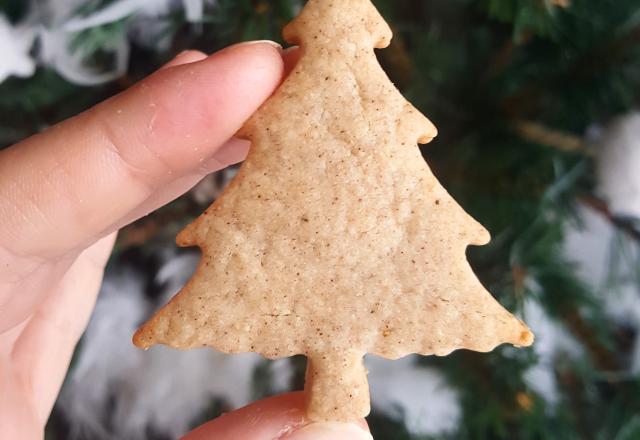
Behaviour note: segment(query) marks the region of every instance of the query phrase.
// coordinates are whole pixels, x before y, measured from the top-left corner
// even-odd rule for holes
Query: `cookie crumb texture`
[[[402,97],[378,64],[373,48],[388,46],[392,31],[369,0],[310,0],[299,16],[284,29],[286,40],[302,46],[303,54],[299,64],[271,99],[248,121],[240,134],[253,142],[249,157],[222,197],[177,237],[179,246],[199,246],[204,254],[195,275],[177,296],[137,331],[133,341],[143,349],[160,343],[181,349],[209,346],[226,353],[257,352],[271,359],[301,354],[310,358],[307,373],[308,416],[314,420],[353,420],[367,415],[370,407],[366,371],[361,360],[366,352],[394,359],[412,353],[443,355],[462,348],[486,352],[505,342],[524,347],[531,344],[534,337],[525,325],[500,306],[476,278],[465,257],[466,246],[488,243],[489,233],[465,212],[439,183],[422,158],[416,142],[428,143],[437,133],[433,124]]]

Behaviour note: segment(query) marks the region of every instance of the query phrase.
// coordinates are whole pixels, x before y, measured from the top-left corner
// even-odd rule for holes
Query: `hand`
[[[129,90],[73,118],[0,152],[0,439],[40,439],[69,364],[72,352],[87,324],[118,229],[183,194],[207,174],[245,159],[249,143],[231,138],[251,114],[269,97],[294,62],[295,52],[283,53],[273,42],[236,45],[209,57],[197,51],[184,52],[163,68]],[[293,394],[259,403],[214,421],[188,435],[187,439],[271,439],[304,425],[301,396]],[[351,438],[367,434],[353,425],[310,425],[289,438],[301,439],[310,430],[326,431],[335,428]],[[330,438],[348,438],[334,431]]]

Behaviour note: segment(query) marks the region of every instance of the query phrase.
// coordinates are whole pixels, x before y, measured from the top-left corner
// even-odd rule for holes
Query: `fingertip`
[[[281,81],[285,67],[282,55],[282,48],[277,43],[266,41],[255,41],[242,43],[229,47],[217,53],[218,57],[232,59],[240,66],[254,79],[259,83],[269,87],[268,97]]]
[[[277,438],[284,433],[296,430],[306,424],[304,409],[305,401],[302,391],[282,395],[262,400],[235,411],[223,415],[201,426],[185,436],[180,440],[235,440],[239,439],[252,440]]]
[[[348,423],[313,423],[306,418],[305,411],[305,396],[303,392],[294,392],[261,400],[238,410],[226,414],[201,426],[185,436],[180,440],[264,440],[268,439],[315,440],[325,439],[338,440],[346,439],[353,440],[372,440],[367,424],[364,419]]]
[[[166,178],[166,163],[175,175],[199,169],[203,163],[216,155],[218,150],[229,141],[245,122],[275,90],[282,80],[284,65],[280,51],[270,43],[258,43],[233,46],[199,61],[176,65],[159,71],[123,95],[101,106],[96,118],[109,125],[110,134],[118,145],[121,155],[136,169],[144,170],[149,174]],[[247,152],[227,150],[221,153],[220,162],[229,165],[243,159]],[[183,60],[201,57],[198,53],[188,52],[179,57]]]
[[[158,78],[153,79],[166,90],[171,83],[176,93],[166,93],[169,102],[164,107],[166,111],[158,116],[166,116],[154,120],[155,133],[162,139],[167,139],[166,134],[188,133],[195,137],[215,130],[218,140],[223,133],[226,142],[274,91],[281,82],[284,70],[284,63],[279,50],[271,44],[259,42],[232,46],[198,62],[181,65],[167,71],[158,73]]]

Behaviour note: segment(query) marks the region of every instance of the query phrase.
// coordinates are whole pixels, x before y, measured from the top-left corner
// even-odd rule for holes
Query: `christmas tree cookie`
[[[313,420],[351,420],[368,415],[370,404],[363,355],[370,353],[392,359],[410,354],[445,355],[458,348],[487,352],[503,342],[525,347],[534,341],[528,327],[505,310],[480,283],[465,259],[467,245],[488,243],[489,234],[446,193],[422,158],[417,143],[427,143],[437,134],[434,125],[401,96],[379,65],[373,49],[387,47],[393,33],[369,0],[309,0],[300,15],[283,30],[286,40],[302,47],[302,56],[295,69],[270,100],[247,122],[240,135],[252,141],[251,151],[239,173],[218,201],[177,236],[179,246],[200,246],[203,256],[194,276],[175,297],[136,332],[133,342],[144,349],[159,343],[182,349],[208,346],[227,353],[256,352],[273,359],[300,354],[308,356],[306,387],[309,417]]]

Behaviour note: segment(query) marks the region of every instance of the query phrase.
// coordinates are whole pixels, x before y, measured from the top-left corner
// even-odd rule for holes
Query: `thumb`
[[[281,81],[284,68],[281,53],[273,44],[259,43],[232,47],[205,59],[176,66],[170,64],[121,94],[79,115],[0,153],[0,212],[4,220],[0,224],[0,245],[14,255],[55,257],[87,246],[99,238],[160,206],[188,189],[207,173],[237,162],[246,151],[246,145],[225,144],[273,91]]]
[[[365,421],[361,420],[353,423],[311,423],[305,416],[305,402],[304,393],[299,392],[282,395],[262,400],[243,408],[224,415],[198,428],[185,436],[182,440],[334,440],[372,440]]]

